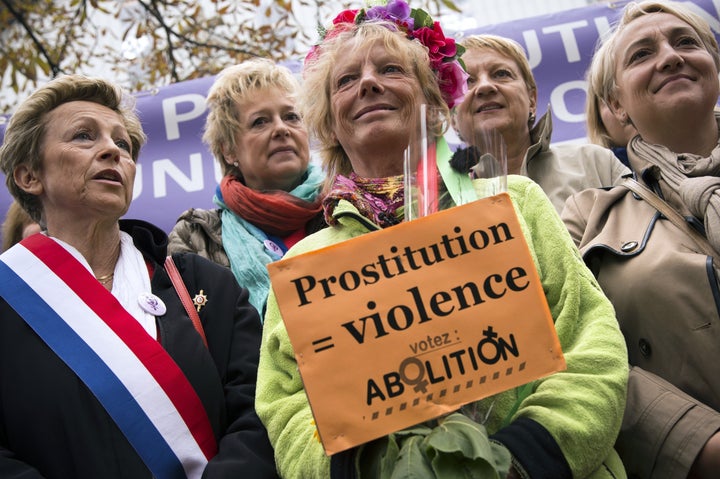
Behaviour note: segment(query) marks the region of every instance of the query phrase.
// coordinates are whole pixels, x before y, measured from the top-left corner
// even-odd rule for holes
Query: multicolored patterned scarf
[[[385,178],[364,178],[352,173],[348,177],[341,175],[337,176],[329,193],[323,201],[323,205],[326,222],[331,226],[337,223],[333,217],[333,211],[341,199],[347,200],[355,206],[361,214],[383,228],[400,223],[403,218],[404,190],[404,175],[393,176]]]

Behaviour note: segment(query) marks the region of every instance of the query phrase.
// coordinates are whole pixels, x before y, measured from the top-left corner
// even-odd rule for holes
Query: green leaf
[[[424,454],[422,445],[424,438],[419,436],[415,436],[409,438],[403,445],[400,451],[391,479],[437,479],[434,474],[430,463]]]
[[[433,429],[422,424],[418,424],[420,425],[413,426],[393,433],[393,435],[400,437],[419,435],[422,436],[426,436],[431,433]]]
[[[459,455],[443,454],[436,457],[432,462],[433,472],[437,478],[465,478],[472,479],[476,478],[489,479],[500,479],[505,477],[505,475],[501,476],[491,463],[483,459],[471,460],[464,458]]]
[[[397,463],[400,452],[400,447],[391,434],[388,439],[388,444],[385,453],[382,455],[379,466],[380,470],[380,479],[389,479],[392,475],[392,473]]]
[[[511,465],[511,455],[503,445],[490,440],[484,426],[473,421],[460,413],[454,413],[440,420],[436,427],[431,428],[424,424],[411,427],[364,445],[358,454],[357,463],[361,478],[398,479],[473,479],[477,478],[490,479],[498,479],[506,477]]]
[[[485,427],[458,413],[454,413],[446,418],[425,439],[426,454],[432,458],[432,465],[438,477],[505,477],[510,466],[510,454],[503,446],[490,441]]]
[[[451,10],[455,11],[456,12],[462,13],[462,10],[453,2],[449,0],[442,0],[442,4]]]
[[[449,416],[437,427],[432,432],[426,439],[427,447],[435,449],[440,452],[451,453],[457,452],[471,459],[482,458],[486,458],[490,456],[492,452],[490,448],[488,436],[485,427],[460,414],[456,413]]]
[[[508,449],[501,444],[491,441],[491,445],[493,452],[494,467],[501,475],[501,477],[506,477],[510,469],[511,465],[512,456]]]
[[[413,28],[416,30],[423,27],[433,28],[433,20],[431,16],[425,11],[421,9],[411,9],[411,16],[414,20],[414,24]]]

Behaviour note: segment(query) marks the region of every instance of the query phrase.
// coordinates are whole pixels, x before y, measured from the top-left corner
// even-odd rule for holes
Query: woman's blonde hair
[[[605,61],[604,56],[608,54],[608,49],[600,47],[595,53],[586,74],[587,86],[587,93],[585,110],[586,116],[586,133],[591,143],[600,145],[609,148],[613,146],[613,142],[601,116],[600,102],[605,102],[600,93],[606,73],[603,69],[608,67],[608,62]]]
[[[121,117],[131,140],[133,161],[137,161],[140,149],[146,140],[140,121],[134,110],[134,100],[129,96],[124,94],[118,86],[108,80],[80,75],[64,75],[54,79],[38,89],[22,102],[10,119],[5,131],[3,144],[0,148],[0,167],[6,176],[6,184],[10,192],[34,221],[41,222],[42,208],[39,198],[20,189],[15,182],[13,173],[19,166],[26,165],[30,171],[37,171],[42,167],[41,150],[47,125],[48,113],[60,105],[75,101],[88,101],[102,105],[118,113]]]
[[[236,139],[236,133],[241,128],[240,119],[241,113],[238,104],[254,99],[258,91],[270,88],[277,88],[284,92],[292,99],[296,99],[299,88],[299,82],[289,69],[264,58],[255,58],[227,68],[220,72],[210,89],[206,101],[208,110],[203,137],[203,141],[208,145],[215,158],[219,161],[224,175],[230,173],[238,177],[242,177],[242,173],[225,159],[224,151],[233,151],[237,148]]]
[[[593,83],[590,87],[601,101],[609,102],[616,91],[617,86],[615,78],[615,72],[619,54],[617,42],[620,34],[635,20],[646,15],[657,13],[666,13],[674,16],[686,23],[697,33],[705,49],[712,57],[717,69],[720,70],[720,54],[715,36],[706,21],[683,4],[671,1],[656,1],[633,2],[626,5],[621,19],[615,29],[595,53],[591,67],[591,73],[593,77],[588,80]]]
[[[427,104],[444,110],[446,118],[449,113],[447,105],[443,99],[435,74],[431,68],[427,48],[418,41],[408,39],[394,24],[382,21],[369,21],[358,24],[352,24],[346,29],[326,39],[308,55],[303,73],[303,89],[299,104],[302,115],[309,132],[317,139],[319,146],[319,154],[327,174],[325,188],[332,184],[338,174],[347,175],[353,170],[346,153],[334,136],[334,120],[331,105],[331,93],[332,71],[339,57],[359,50],[369,51],[371,45],[380,42],[389,51],[399,53],[419,82]],[[352,45],[352,50],[348,51],[348,45]]]
[[[528,90],[531,94],[537,91],[537,85],[527,58],[525,52],[520,44],[512,39],[490,34],[482,34],[465,37],[460,43],[467,50],[472,50],[487,49],[495,51],[514,61],[518,67],[524,82]]]

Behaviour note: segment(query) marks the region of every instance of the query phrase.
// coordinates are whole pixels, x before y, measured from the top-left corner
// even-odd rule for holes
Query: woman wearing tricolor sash
[[[145,139],[140,122],[121,90],[106,80],[70,74],[50,81],[22,103],[9,122],[0,152],[0,165],[11,193],[26,212],[45,229],[0,254],[0,478],[158,478],[277,477],[270,443],[253,407],[261,330],[257,311],[248,302],[248,291],[239,285],[230,271],[194,254],[172,255],[179,277],[175,286],[166,268],[167,236],[153,225],[138,220],[120,220],[130,207],[139,151]]]

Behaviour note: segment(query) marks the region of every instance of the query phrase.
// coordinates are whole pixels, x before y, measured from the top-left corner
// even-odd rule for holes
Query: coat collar
[[[531,145],[526,152],[522,167],[521,168],[521,174],[527,176],[527,167],[528,161],[536,156],[540,153],[549,150],[550,146],[553,125],[552,124],[552,114],[550,105],[549,104],[546,113],[540,117],[534,126],[530,129],[530,135]]]
[[[120,220],[120,229],[131,236],[136,247],[142,252],[144,256],[151,259],[159,264],[163,264],[167,255],[168,238],[166,233],[152,224],[142,220],[127,219],[125,220]]]
[[[382,228],[370,220],[361,215],[358,209],[350,202],[344,199],[341,199],[333,211],[332,217],[340,224],[352,230],[358,230],[357,234],[361,234],[369,230],[380,230]]]

